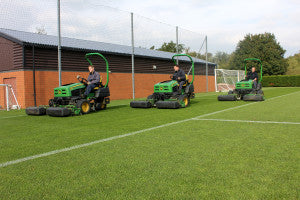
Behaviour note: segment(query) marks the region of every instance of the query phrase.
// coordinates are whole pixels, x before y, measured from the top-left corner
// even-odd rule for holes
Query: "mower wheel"
[[[45,115],[46,113],[46,109],[43,107],[27,107],[25,111],[27,115],[36,115],[34,116]]]
[[[159,109],[177,109],[181,107],[178,101],[157,101],[156,103],[156,107]]]
[[[234,95],[219,95],[218,97],[218,101],[236,101],[237,99],[238,98]]]
[[[90,105],[89,101],[82,99],[84,100],[79,100],[76,104],[76,106],[78,109],[79,107],[82,114],[87,114],[89,113],[91,109],[91,105]]]
[[[151,108],[152,106],[152,104],[148,101],[131,101],[130,103],[130,107],[133,108]]]
[[[153,99],[153,95],[149,95],[147,98],[147,100],[149,100]]]
[[[190,102],[190,98],[185,94],[184,95],[180,95],[178,99],[181,103],[181,101],[184,102],[185,107],[189,106]]]
[[[95,110],[97,111],[101,110],[105,110],[107,105],[103,102],[98,102],[100,103],[96,103],[95,106]]]
[[[264,95],[264,92],[262,90],[258,90],[257,93],[257,94],[262,95]]]
[[[243,98],[244,101],[264,101],[264,96],[260,95],[244,95]]]
[[[62,107],[49,107],[46,111],[47,115],[54,117],[66,117],[71,115],[72,113],[70,109]]]

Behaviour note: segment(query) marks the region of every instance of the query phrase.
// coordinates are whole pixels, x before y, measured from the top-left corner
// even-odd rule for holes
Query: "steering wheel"
[[[77,76],[78,81],[86,85],[88,84],[88,83],[87,79],[83,78],[84,77]]]

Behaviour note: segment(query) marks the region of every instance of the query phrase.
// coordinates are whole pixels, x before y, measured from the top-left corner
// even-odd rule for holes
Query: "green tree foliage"
[[[300,75],[300,50],[299,53],[295,54],[293,55],[295,56],[291,56],[287,58],[288,64],[289,64],[286,74],[289,75]]]
[[[237,46],[232,59],[230,63],[230,69],[243,69],[243,59],[252,57],[261,59],[263,64],[263,75],[281,75],[286,73],[288,64],[284,56],[285,51],[280,45],[277,41],[274,34],[270,33],[266,33],[262,34],[250,34],[246,35],[244,39],[240,41]],[[257,66],[257,63],[251,61],[248,66]]]
[[[171,41],[168,43],[164,42],[162,46],[159,48],[157,50],[169,52],[175,53],[177,52],[176,49],[176,43],[172,41]],[[182,53],[184,50],[184,44],[178,44],[178,53]],[[154,49],[154,46],[150,48],[150,49]]]

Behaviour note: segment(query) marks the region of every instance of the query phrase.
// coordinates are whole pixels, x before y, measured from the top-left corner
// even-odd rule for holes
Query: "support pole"
[[[7,107],[7,111],[9,111],[9,88],[8,90],[9,85],[6,85],[6,100],[7,104],[6,102]]]
[[[215,78],[215,91],[218,92],[217,83],[217,71],[216,66],[214,70]]]
[[[208,57],[207,53],[208,55],[207,48],[207,35],[205,39],[206,43],[205,41],[206,47],[206,92],[208,92]]]
[[[35,48],[33,44],[32,49],[32,57],[33,73],[33,90],[34,102],[34,106],[36,106],[36,85],[35,70]]]
[[[57,17],[58,39],[58,66],[59,82],[59,86],[61,86],[61,32],[60,17],[60,0],[57,0]]]
[[[134,67],[134,34],[133,19],[133,13],[131,13],[131,38],[132,52],[131,56],[132,64],[132,87],[133,93],[132,98],[135,99],[135,82]]]
[[[179,42],[178,31],[178,26],[176,26],[176,54],[179,54],[179,43],[178,40]],[[179,64],[179,59],[177,58],[179,58],[177,55],[176,62],[178,66]]]

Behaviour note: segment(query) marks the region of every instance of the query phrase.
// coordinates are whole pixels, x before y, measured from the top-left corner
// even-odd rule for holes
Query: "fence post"
[[[179,54],[179,43],[178,40],[179,42],[178,33],[178,26],[176,26],[176,54]],[[179,58],[177,55],[176,60],[178,66],[179,64]]]
[[[132,64],[132,83],[133,95],[133,99],[135,99],[135,82],[134,67],[134,34],[133,19],[133,13],[131,13],[131,38],[132,52],[131,56]]]
[[[7,107],[7,111],[9,111],[9,88],[8,90],[9,85],[6,85],[6,100],[7,104],[6,102]]]
[[[217,70],[216,66],[214,70],[215,78],[215,91],[217,92],[218,91],[217,84]]]
[[[206,43],[205,41],[206,47],[206,92],[208,92],[208,57],[207,53],[208,55],[207,48],[207,35],[205,38]]]
[[[60,17],[60,0],[57,0],[57,21],[58,37],[58,65],[59,81],[59,86],[61,86],[61,32]]]

